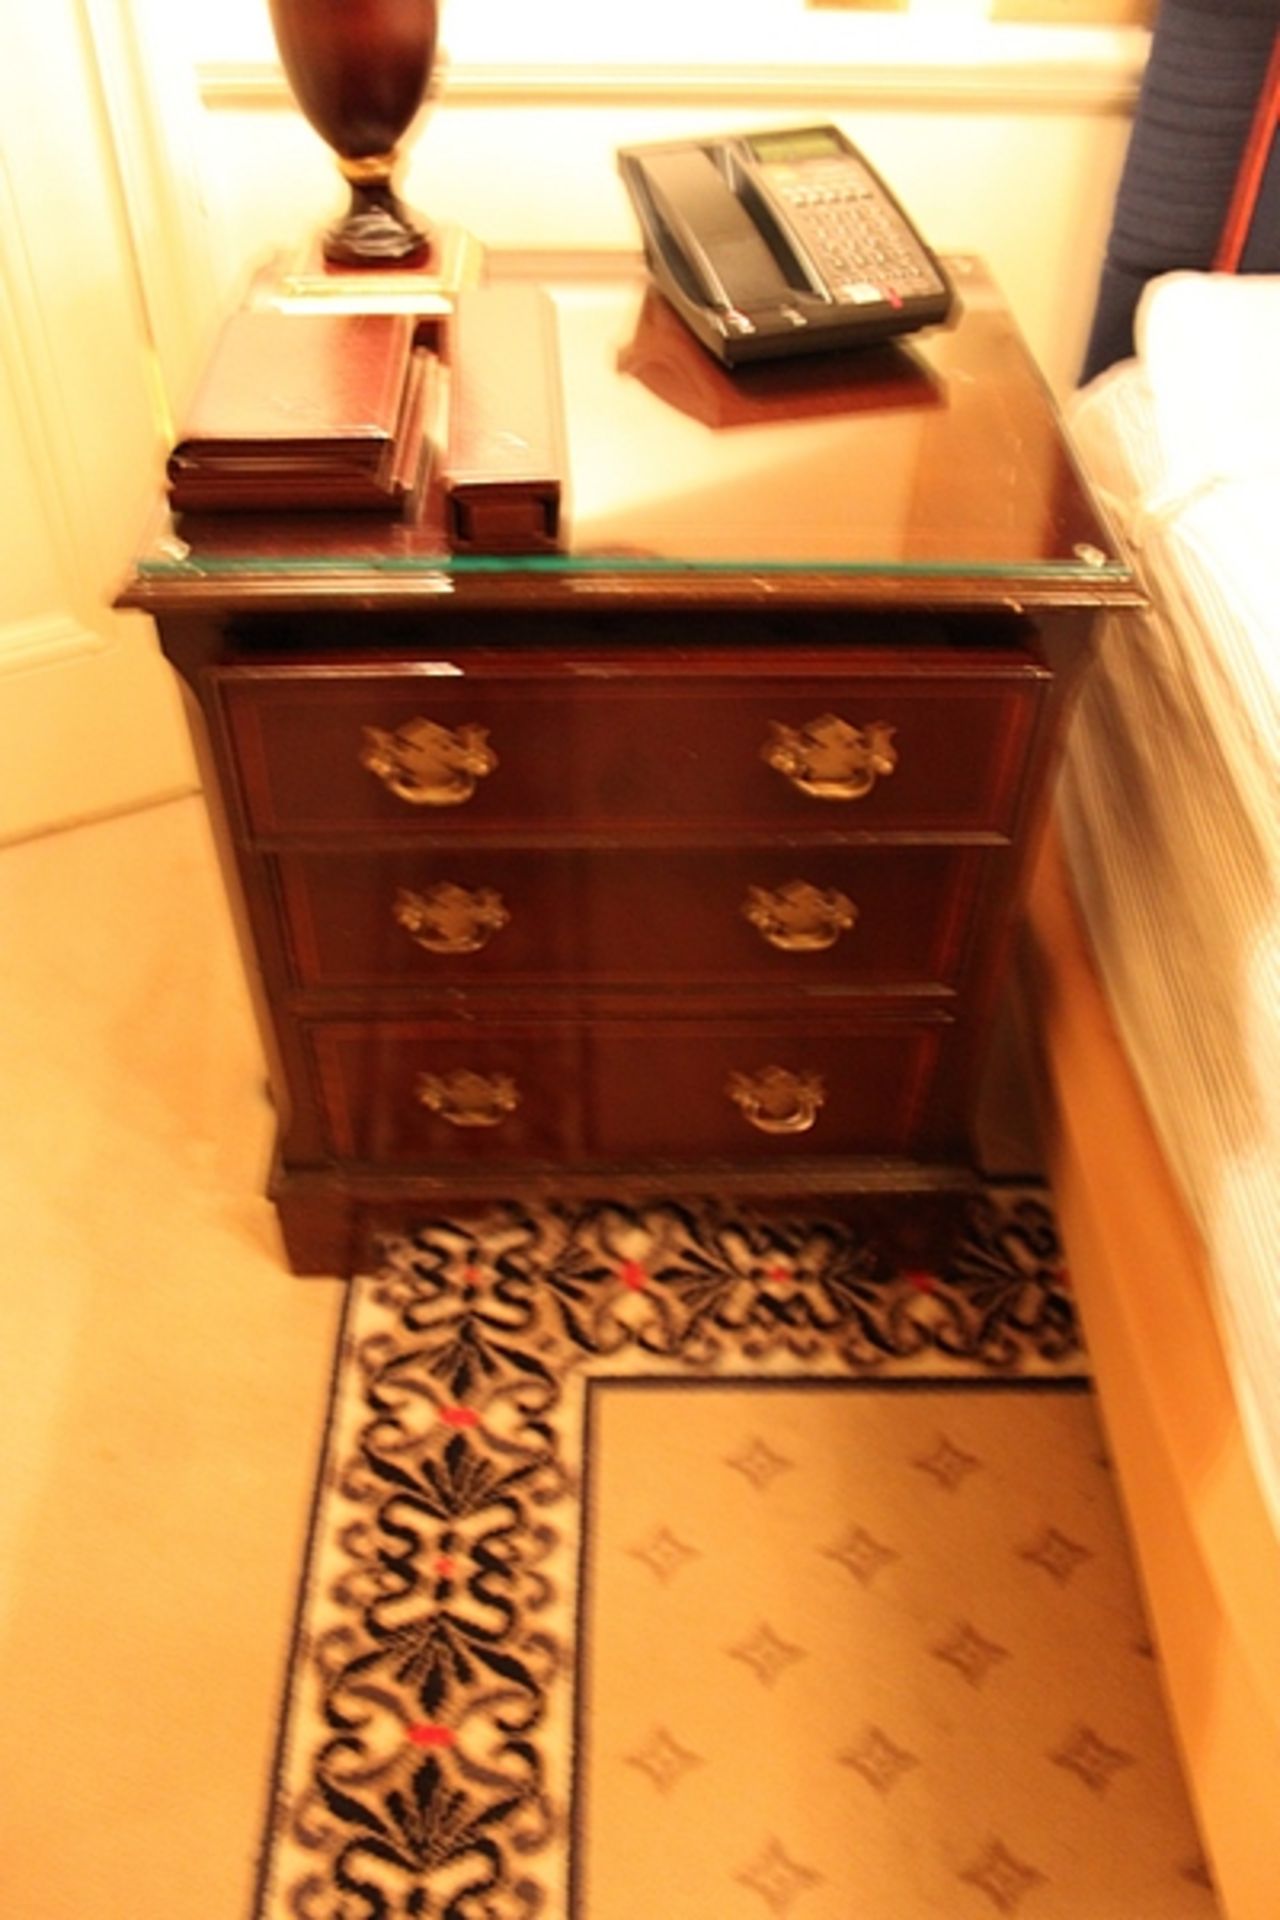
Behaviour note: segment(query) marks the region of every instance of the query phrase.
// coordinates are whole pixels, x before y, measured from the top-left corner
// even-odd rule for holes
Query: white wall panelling
[[[0,839],[11,839],[191,789],[195,776],[177,691],[146,619],[113,613],[110,602],[157,489],[168,437],[165,389],[189,368],[200,343],[195,306],[177,300],[185,249],[176,241],[181,178],[145,113],[151,90],[128,0],[66,0],[66,5],[16,8],[8,20],[0,79],[0,432],[5,450],[3,511],[0,515]]]

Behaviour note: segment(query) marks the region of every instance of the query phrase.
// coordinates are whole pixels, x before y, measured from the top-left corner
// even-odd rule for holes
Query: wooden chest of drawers
[[[521,1197],[713,1193],[766,1204],[897,1206],[922,1239],[971,1176],[970,1120],[1001,969],[1071,690],[1099,611],[1132,597],[1127,574],[1076,475],[1052,412],[997,299],[977,274],[961,326],[912,350],[733,377],[714,367],[629,280],[560,289],[574,500],[572,548],[562,561],[465,563],[444,553],[429,505],[411,528],[306,516],[182,524],[144,555],[123,598],[158,615],[163,645],[185,680],[261,1017],[280,1125],[274,1193],[296,1269],[349,1272],[367,1256],[370,1234],[444,1209]],[[705,421],[707,383],[721,409],[751,403],[741,423]],[[672,356],[697,404],[671,399]],[[660,347],[664,379],[644,374]]]

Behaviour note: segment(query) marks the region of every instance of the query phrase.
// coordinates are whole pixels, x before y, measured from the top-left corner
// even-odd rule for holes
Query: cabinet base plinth
[[[781,1220],[835,1220],[881,1252],[886,1261],[900,1267],[933,1271],[945,1264],[963,1224],[968,1205],[981,1188],[980,1177],[968,1166],[879,1161],[738,1168],[730,1165],[598,1167],[536,1172],[390,1175],[357,1169],[275,1167],[270,1188],[291,1269],[297,1274],[351,1277],[378,1267],[380,1243],[390,1236],[407,1234],[442,1218],[465,1220],[544,1207],[573,1211],[608,1204],[639,1208],[667,1204],[711,1206],[725,1213]]]

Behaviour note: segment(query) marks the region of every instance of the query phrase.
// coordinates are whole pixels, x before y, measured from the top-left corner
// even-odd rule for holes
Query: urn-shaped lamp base
[[[427,264],[431,248],[431,230],[425,221],[405,206],[391,186],[389,171],[376,179],[353,177],[353,168],[363,163],[340,161],[341,170],[351,186],[351,202],[345,214],[324,233],[322,244],[323,257],[330,263],[347,267],[414,266]]]
[[[302,112],[335,153],[352,194],[346,215],[324,235],[323,252],[327,262],[346,267],[412,266],[426,260],[431,239],[427,227],[401,204],[391,184],[400,144],[410,132],[428,96],[435,63],[439,0],[269,0],[272,23],[285,73]]]

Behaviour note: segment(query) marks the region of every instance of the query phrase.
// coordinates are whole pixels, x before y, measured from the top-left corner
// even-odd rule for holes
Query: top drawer
[[[1009,830],[1035,715],[1047,675],[1024,658],[1002,663],[996,655],[990,673],[931,671],[862,674],[843,678],[615,677],[440,678],[411,672],[223,668],[212,675],[226,714],[247,830],[256,835],[392,833],[501,836],[696,825],[747,831]]]

